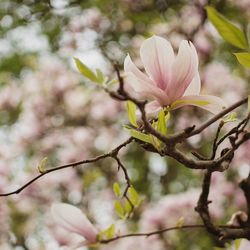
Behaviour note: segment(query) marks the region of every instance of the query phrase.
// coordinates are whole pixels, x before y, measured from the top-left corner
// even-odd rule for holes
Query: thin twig
[[[212,152],[210,159],[213,160],[215,158],[217,149],[218,148],[218,144],[217,143],[221,130],[225,123],[222,121],[219,123],[219,125],[217,129],[215,137],[213,141]]]
[[[187,229],[191,229],[204,228],[205,230],[205,225],[201,224],[196,224],[198,225],[188,225],[176,226],[158,230],[149,232],[147,233],[133,233],[121,235],[116,236],[110,239],[105,240],[101,240],[100,243],[102,243],[106,244],[123,238],[134,237],[149,237],[154,235],[158,235],[167,232],[177,230]],[[237,226],[225,225],[220,225],[216,227],[222,228],[237,229],[238,229],[241,228]]]
[[[125,197],[125,198],[129,203],[131,207],[131,212],[133,212],[134,208],[134,206],[132,202],[128,196],[127,193],[130,187],[132,186],[131,183],[126,167],[122,164],[121,160],[116,156],[112,157],[116,160],[118,166],[118,170],[121,169],[122,169],[127,184],[125,189],[123,193],[123,197]]]
[[[122,148],[129,144],[133,141],[133,138],[131,136],[130,138],[118,146],[114,149],[109,152],[90,159],[79,161],[63,165],[59,166],[54,168],[48,169],[38,175],[19,188],[13,191],[5,193],[1,193],[0,196],[1,197],[8,196],[19,193],[29,186],[37,180],[46,175],[53,172],[67,168],[71,167],[75,167],[80,165],[84,165],[84,164],[96,162],[103,159],[108,158],[114,158],[114,157],[120,150]]]
[[[188,138],[192,136],[196,135],[200,133],[205,129],[218,120],[233,110],[246,103],[247,103],[248,99],[248,97],[245,98],[235,103],[222,111],[216,115],[200,126],[192,131],[187,137]]]
[[[218,246],[224,246],[224,242],[220,240],[222,229],[213,224],[212,220],[211,219],[208,206],[211,202],[209,201],[208,200],[210,189],[212,175],[212,171],[208,170],[207,170],[204,175],[202,186],[202,190],[196,207],[195,208],[195,212],[196,210],[199,214],[205,226],[207,231],[212,235]]]

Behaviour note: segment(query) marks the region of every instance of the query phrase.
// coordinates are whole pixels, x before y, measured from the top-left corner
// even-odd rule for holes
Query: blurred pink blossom
[[[226,104],[218,97],[207,95],[200,95],[200,79],[198,69],[198,58],[196,50],[192,43],[185,40],[181,42],[177,56],[175,56],[172,46],[168,41],[158,36],[153,36],[150,38],[145,40],[142,45],[140,51],[140,56],[147,74],[145,74],[136,67],[132,61],[129,55],[125,58],[124,65],[124,69],[126,73],[126,82],[136,93],[139,97],[156,99],[147,105],[147,109],[150,114],[157,111],[162,107],[166,106],[173,110],[186,105],[192,105],[200,107],[214,113],[221,111]]]
[[[189,5],[185,5],[181,10],[181,19],[177,20],[181,23],[181,29],[187,33],[188,34],[192,33],[194,29],[196,29],[199,25],[201,22],[202,17],[201,12],[196,6]]]
[[[21,99],[21,92],[18,87],[17,85],[13,84],[6,86],[5,87],[1,89],[0,96],[0,110],[7,110],[12,109],[17,107]]]
[[[206,30],[203,29],[196,33],[196,35],[194,37],[194,43],[199,53],[199,54],[207,56],[210,54],[213,48],[213,46],[210,40]]]
[[[194,208],[197,202],[199,195],[200,189],[190,189],[189,191],[177,194],[169,195],[164,197],[157,203],[145,210],[142,216],[140,225],[143,231],[147,230],[149,231],[167,227],[172,226],[176,224],[179,218],[183,217],[186,223],[192,223],[197,220],[198,217],[193,208]]]
[[[241,10],[246,12],[246,14],[249,14],[250,2],[249,0],[240,0],[234,1],[236,0],[231,0],[232,4],[233,4],[239,7]]]
[[[245,94],[247,90],[246,88],[247,84],[246,83],[243,79],[238,76],[234,74],[232,74],[231,69],[224,64],[218,62],[214,62],[207,65],[202,76],[203,85],[206,90],[215,93],[216,95],[220,95],[226,102],[231,103],[238,100],[239,99]]]

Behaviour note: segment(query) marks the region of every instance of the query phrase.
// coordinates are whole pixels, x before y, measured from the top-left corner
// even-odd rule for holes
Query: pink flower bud
[[[93,244],[97,242],[97,239],[98,231],[88,219],[82,212],[81,210],[76,207],[69,204],[63,203],[59,203],[57,204],[53,204],[51,208],[51,212],[54,220],[57,224],[66,230],[70,232],[79,234],[80,235],[85,238],[86,241],[85,241],[83,245],[88,245]]]

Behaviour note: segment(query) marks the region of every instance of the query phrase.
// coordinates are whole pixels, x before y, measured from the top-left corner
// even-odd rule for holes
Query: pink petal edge
[[[163,90],[165,90],[171,81],[172,75],[171,77],[172,71],[172,64],[174,60],[174,53],[173,49],[171,45],[168,41],[161,37],[154,35],[144,41],[141,47],[140,52],[141,59],[143,63],[145,69],[150,78],[152,79],[157,87]]]
[[[51,211],[52,215],[56,223],[57,223],[61,226],[66,230],[70,232],[76,233],[82,236],[89,242],[95,242],[98,232],[97,230],[81,210],[76,207],[69,204],[63,203],[52,204]]]

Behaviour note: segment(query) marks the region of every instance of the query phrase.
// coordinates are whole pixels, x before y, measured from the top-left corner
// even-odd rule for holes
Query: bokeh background
[[[72,57],[78,57],[91,68],[99,68],[110,78],[114,77],[113,61],[119,62],[121,70],[126,53],[130,53],[137,65],[141,65],[139,57],[139,48],[144,39],[154,34],[167,38],[177,50],[180,40],[187,39],[193,41],[199,55],[203,93],[218,95],[230,104],[245,96],[249,88],[250,72],[239,65],[232,53],[236,49],[223,41],[206,17],[204,10],[207,0],[74,0],[54,0],[48,1],[22,0],[0,0],[0,193],[11,191],[23,184],[38,173],[37,166],[43,157],[48,157],[48,166],[53,167],[58,165],[92,157],[108,151],[129,137],[128,132],[123,129],[123,125],[128,123],[124,104],[113,100],[102,90],[82,77],[77,71]],[[20,194],[0,199],[0,250],[44,250],[69,249],[79,241],[78,237],[66,233],[54,224],[50,214],[50,207],[53,202],[68,202],[80,208],[94,221],[98,228],[104,229],[114,222],[121,233],[137,231],[144,232],[173,226],[183,217],[185,223],[200,223],[198,216],[193,210],[199,196],[202,172],[190,170],[170,159],[161,157],[157,154],[145,152],[139,145],[133,144],[121,152],[121,158],[128,170],[132,183],[144,200],[142,204],[128,221],[121,221],[113,210],[114,195],[112,191],[112,184],[117,181],[125,188],[125,181],[113,160],[106,160],[76,168],[63,170],[47,175],[27,188]],[[245,201],[237,183],[249,173],[249,150],[250,146],[249,142],[238,150],[230,170],[225,173],[216,173],[213,180],[211,195],[211,214],[218,223],[226,223],[234,212],[245,209]],[[195,250],[213,249],[213,243],[210,237],[202,230],[195,229],[168,233],[150,238],[128,238],[94,248],[125,250],[129,249],[180,250],[190,249]],[[209,3],[241,28],[246,29],[250,16],[250,0],[214,0]],[[171,117],[171,132],[177,131],[191,124],[199,124],[212,115],[200,110],[187,107],[173,113]],[[183,148],[188,153],[194,149],[205,155],[209,155],[216,125],[201,135],[191,138]],[[240,118],[243,111],[237,111]],[[230,124],[224,128],[230,129]]]

